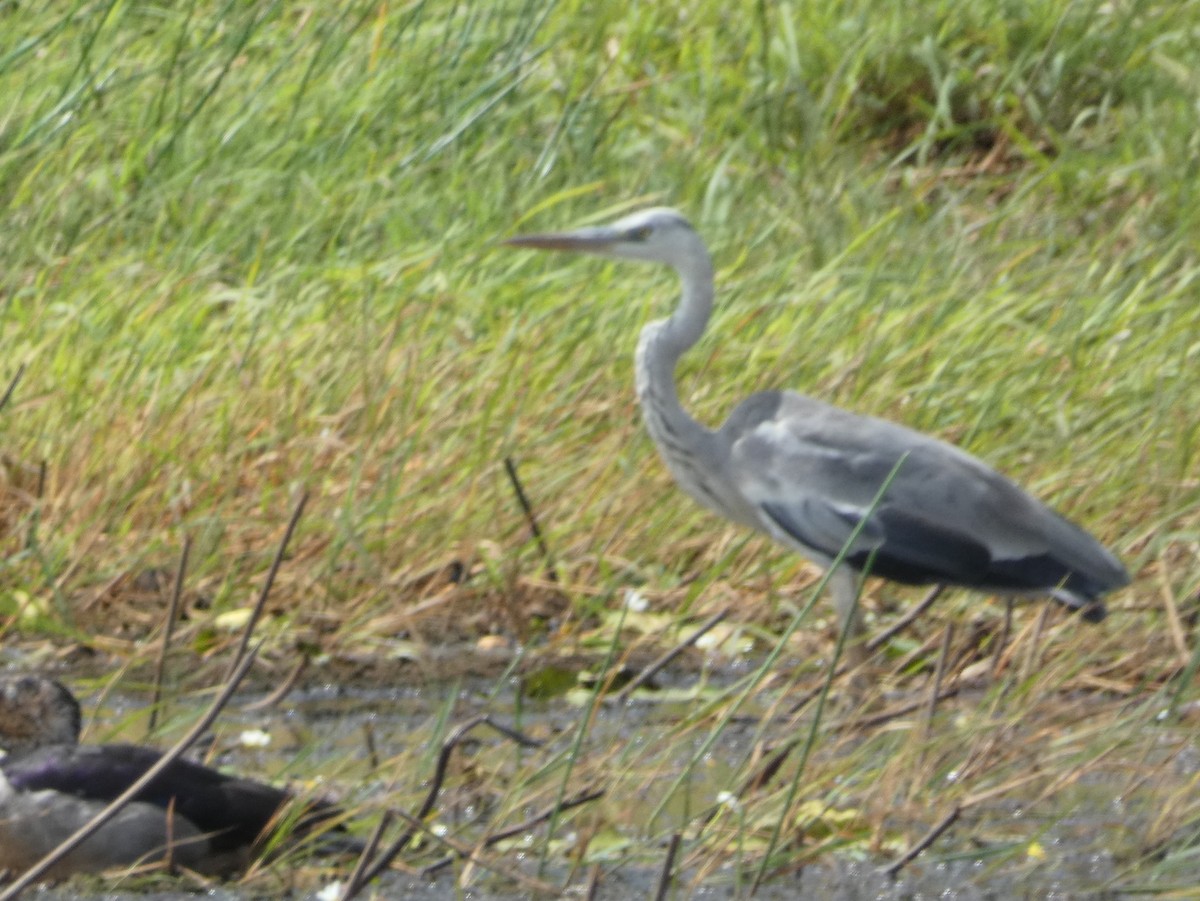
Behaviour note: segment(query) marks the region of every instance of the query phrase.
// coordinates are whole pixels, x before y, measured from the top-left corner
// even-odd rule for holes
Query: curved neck
[[[648,430],[671,464],[671,449],[707,441],[712,434],[685,412],[679,402],[674,375],[677,360],[702,337],[711,314],[714,292],[712,264],[702,244],[681,263],[675,266],[682,283],[682,297],[670,318],[651,322],[641,332],[636,355],[636,385]]]

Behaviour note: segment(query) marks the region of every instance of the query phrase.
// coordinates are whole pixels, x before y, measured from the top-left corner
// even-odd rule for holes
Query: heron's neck
[[[710,438],[711,433],[683,410],[678,398],[674,374],[678,359],[702,337],[711,314],[714,292],[712,267],[706,251],[702,247],[678,271],[682,284],[682,298],[671,317],[648,324],[641,332],[636,357],[636,386],[649,432],[671,464],[670,447],[697,446]]]

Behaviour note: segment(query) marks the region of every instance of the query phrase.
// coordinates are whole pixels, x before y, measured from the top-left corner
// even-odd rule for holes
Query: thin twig
[[[33,866],[28,869],[0,895],[0,901],[10,901],[43,876],[56,864],[110,820],[189,749],[212,724],[233,695],[254,661],[259,648],[253,647],[245,653],[206,712],[181,739],[138,779],[94,817]]]
[[[340,901],[350,901],[367,884],[363,877],[369,864],[377,849],[384,833],[392,821],[393,815],[390,810],[385,810],[358,858],[352,872],[340,897]]]
[[[932,733],[933,719],[947,667],[948,657],[954,629],[952,623],[947,623],[943,635],[941,647],[927,704],[924,728],[924,735],[927,740]]]
[[[486,861],[479,858],[475,849],[464,845],[435,831],[422,821],[403,811],[397,810],[394,814],[408,822],[413,833],[420,832],[436,843],[448,848],[458,857],[507,878],[527,891],[531,889],[551,897],[562,898],[562,888],[525,874],[520,871],[507,868],[494,861]]]
[[[961,805],[956,805],[947,815],[924,836],[898,859],[882,869],[883,873],[889,877],[894,879],[903,868],[933,844],[958,818],[961,812]]]
[[[616,700],[623,700],[668,665],[687,648],[693,645],[705,634],[726,618],[730,612],[730,608],[726,607],[709,617],[689,636],[648,665],[633,679],[612,696]]]
[[[823,683],[807,691],[791,704],[787,712],[789,716],[794,716],[810,703],[819,697],[822,691]],[[854,667],[839,666],[835,676],[839,677],[844,675]]]
[[[995,649],[990,667],[989,680],[993,681],[997,678],[1001,665],[1003,653],[1011,633],[1014,602],[1012,598],[1006,598],[1005,613],[1002,630]]]
[[[910,714],[929,704],[929,699],[925,698],[900,705],[873,715],[849,719],[844,721],[831,723],[827,728],[831,731],[842,731],[850,729],[861,729],[874,728],[896,718]],[[939,692],[936,697],[937,703],[960,694],[961,688],[957,683]]]
[[[153,734],[156,728],[159,714],[166,660],[173,637],[174,627],[177,620],[181,599],[183,586],[192,544],[190,535],[185,535],[164,628],[163,636],[155,666],[153,691],[148,724],[148,734]]]
[[[588,881],[584,895],[584,901],[594,901],[598,896],[601,873],[602,871],[599,863],[594,863],[591,867],[589,871]]]
[[[435,773],[429,791],[416,816],[417,819],[423,821],[433,809],[444,782],[451,754],[456,746],[472,731],[480,725],[487,725],[524,747],[540,747],[541,743],[515,730],[495,722],[487,715],[480,715],[469,720],[454,729],[443,742],[435,768]]]
[[[663,866],[661,871],[657,890],[655,894],[655,901],[665,901],[671,885],[675,858],[681,841],[681,835],[678,831],[671,836]]]
[[[445,777],[451,753],[454,749],[472,730],[481,725],[487,725],[523,747],[540,747],[542,743],[514,729],[493,721],[489,715],[480,715],[469,720],[454,729],[443,742],[435,769],[434,780],[417,816],[418,820],[423,820],[433,808]]]
[[[470,731],[481,725],[487,725],[519,744],[528,747],[538,747],[541,743],[515,730],[493,721],[486,715],[480,715],[469,720],[454,729],[442,743],[430,788],[417,814],[413,816],[397,811],[397,815],[407,820],[422,823],[432,810],[442,789],[451,753]],[[410,828],[396,839],[366,867],[362,868],[358,882],[348,882],[343,896],[343,901],[353,897],[363,888],[389,867],[393,859],[407,847],[416,834],[416,830]]]
[[[0,398],[0,410],[2,410],[9,402],[14,393],[17,386],[23,376],[26,369],[26,363],[20,363],[16,372],[10,381],[4,393]]]
[[[230,673],[239,665],[241,658],[246,652],[250,638],[264,607],[283,559],[287,547],[302,514],[309,494],[305,489],[302,493],[290,518],[260,594],[252,610],[249,621],[230,667]]]
[[[310,659],[302,654],[296,665],[277,688],[264,697],[250,704],[245,705],[244,710],[248,712],[258,711],[271,708],[279,704],[294,688],[307,668]]]
[[[1183,623],[1171,584],[1170,565],[1168,556],[1164,555],[1160,558],[1161,574],[1162,597],[1167,617],[1167,621],[1172,639],[1179,654],[1180,666],[1186,666],[1192,657],[1191,652],[1187,645],[1187,640]]]
[[[483,845],[490,846],[506,839],[529,831],[549,819],[554,813],[572,809],[603,797],[605,793],[604,789],[593,787],[587,787],[558,805],[552,804],[538,813],[515,825],[489,835]]]
[[[540,812],[517,824],[491,834],[481,843],[483,847],[490,847],[514,836],[530,831],[537,826],[547,821],[557,812],[562,812],[598,799],[604,796],[606,790],[593,787],[589,787],[558,804],[552,804]],[[422,871],[422,876],[428,876],[451,864],[456,858],[452,856],[425,867]]]
[[[364,748],[366,753],[366,758],[372,771],[376,769],[380,766],[380,759],[376,742],[373,721],[369,719],[365,719],[362,724],[361,730],[363,735]]]
[[[511,457],[505,457],[504,464],[507,474],[516,496],[526,518],[531,533],[537,544],[544,559],[546,576],[549,581],[556,583],[560,581],[558,576],[556,563],[544,539],[535,514],[518,475],[515,463]]]
[[[1050,604],[1042,604],[1038,613],[1033,633],[1030,640],[1029,648],[1021,675],[1022,679],[1028,678],[1038,667],[1041,654],[1041,643],[1050,611]]]
[[[752,792],[757,791],[774,777],[788,756],[799,743],[800,739],[790,739],[777,748],[766,750],[766,755],[761,765],[745,779],[737,791],[736,796],[739,800],[743,800]],[[720,804],[713,807],[713,813],[720,809]]]
[[[868,652],[873,652],[884,644],[918,618],[945,590],[945,585],[939,584],[933,587],[922,600],[908,610],[890,626],[867,641],[865,647]]]

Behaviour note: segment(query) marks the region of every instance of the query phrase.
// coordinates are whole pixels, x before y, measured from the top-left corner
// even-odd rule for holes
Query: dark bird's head
[[[55,680],[43,676],[22,675],[18,676],[0,676],[0,748],[12,755],[19,755],[47,745],[77,743],[81,728],[81,715],[78,702],[67,688]]]

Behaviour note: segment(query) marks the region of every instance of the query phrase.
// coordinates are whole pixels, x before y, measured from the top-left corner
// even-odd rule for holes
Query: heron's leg
[[[830,574],[829,583],[833,597],[833,602],[838,615],[840,627],[847,632],[847,638],[851,639],[862,636],[866,632],[862,617],[857,607],[857,597],[858,593],[856,573],[843,565]]]
[[[847,567],[842,566],[831,573],[829,580],[834,605],[838,616],[839,628],[845,631],[847,662],[853,665],[857,665],[865,661],[868,657],[863,641],[866,631],[863,619],[857,605],[858,591],[857,574]]]

